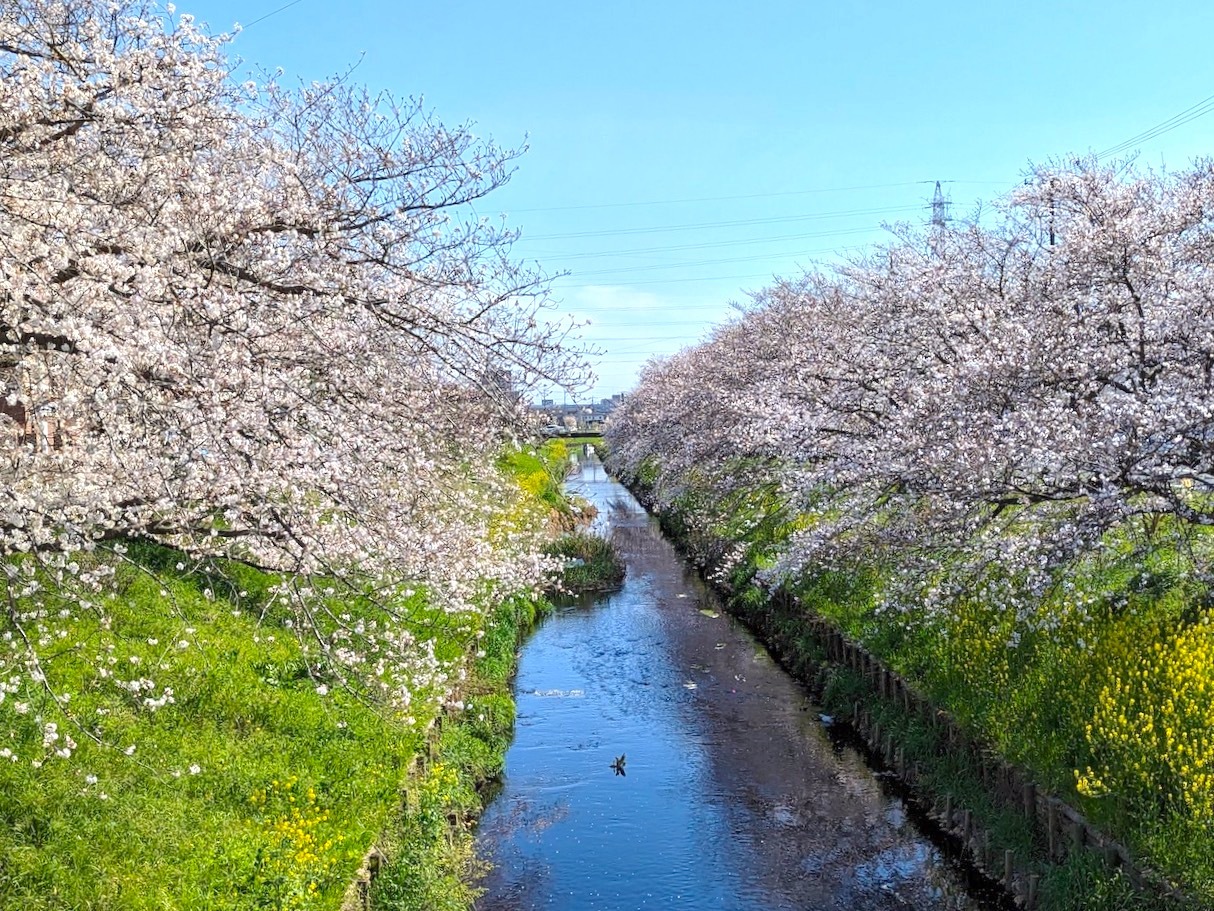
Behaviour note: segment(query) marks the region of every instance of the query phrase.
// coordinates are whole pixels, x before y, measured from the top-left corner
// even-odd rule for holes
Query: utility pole
[[[950,219],[949,208],[951,204],[942,191],[941,182],[936,180],[931,206],[932,213],[930,223],[932,229],[931,238],[931,246],[933,253],[938,252],[938,247],[943,237]]]
[[[1049,212],[1047,223],[1047,229],[1048,243],[1050,247],[1055,246],[1056,239],[1055,226],[1055,188],[1057,184],[1057,177],[1050,177],[1047,193],[1047,200]],[[1034,178],[1024,178],[1024,186],[1031,186],[1034,182]]]
[[[1055,244],[1055,204],[1054,189],[1057,182],[1056,178],[1050,177],[1050,188],[1048,192],[1049,210],[1049,219],[1048,232],[1049,244],[1052,248]]]
[[[950,219],[948,210],[951,203],[943,194],[940,180],[936,182],[931,206],[932,210],[931,226],[938,230],[943,230]]]

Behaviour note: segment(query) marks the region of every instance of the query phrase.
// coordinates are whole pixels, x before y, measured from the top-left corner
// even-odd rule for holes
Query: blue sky
[[[646,3],[504,2],[423,3],[300,0],[208,0],[178,0],[178,6],[221,32],[245,23],[232,49],[246,61],[310,82],[356,67],[354,80],[425,101],[445,123],[474,121],[476,132],[507,146],[529,144],[514,179],[482,207],[482,214],[504,213],[524,233],[515,253],[567,275],[554,283],[561,310],[591,322],[583,336],[601,350],[595,398],[628,389],[645,358],[690,344],[770,279],[881,240],[883,223],[926,221],[934,181],[943,180],[958,215],[1014,186],[1031,162],[1110,149],[1214,95],[1214,3],[1103,0],[1003,3],[949,2],[700,2],[652,0]],[[1214,116],[1196,118],[1135,146],[1146,165],[1178,167],[1209,153]]]

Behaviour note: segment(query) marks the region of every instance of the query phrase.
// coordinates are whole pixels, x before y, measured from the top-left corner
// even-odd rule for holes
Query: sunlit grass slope
[[[132,541],[102,610],[76,612],[74,643],[54,658],[53,687],[6,695],[0,710],[0,909],[337,909],[366,853],[386,832],[388,845],[403,843],[409,822],[400,812],[410,770],[441,707],[431,692],[418,691],[407,709],[389,712],[357,694],[313,675],[298,630],[274,612],[268,592],[281,580],[236,562],[193,563],[162,547]],[[420,589],[393,606],[419,642],[427,642],[454,674],[471,666],[479,650],[486,670],[472,673],[458,694],[467,704],[462,725],[443,726],[443,752],[455,751],[447,768],[463,768],[458,752],[480,751],[471,777],[492,775],[514,715],[505,692],[518,626],[535,612],[529,594],[511,599],[487,617],[447,614],[431,607]],[[559,481],[567,455],[555,447],[540,454],[505,456],[502,467],[543,504],[536,516],[561,508]],[[420,790],[443,790],[453,773],[431,767]],[[356,620],[364,606],[355,598],[341,605]],[[114,688],[112,680],[130,681],[126,689]]]

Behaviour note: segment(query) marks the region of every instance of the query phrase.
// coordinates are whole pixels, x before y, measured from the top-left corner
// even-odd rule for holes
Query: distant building
[[[545,428],[545,432],[550,434],[580,432],[601,432],[605,427],[610,414],[620,405],[625,397],[622,392],[595,402],[567,403],[559,405],[549,398],[543,399],[535,410],[538,423]]]

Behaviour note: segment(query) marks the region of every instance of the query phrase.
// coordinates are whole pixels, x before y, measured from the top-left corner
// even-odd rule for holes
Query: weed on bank
[[[338,909],[370,848],[380,843],[388,857],[377,908],[464,908],[472,899],[469,821],[479,805],[478,787],[499,772],[514,716],[507,685],[519,630],[531,623],[541,602],[528,592],[506,599],[486,614],[446,614],[418,587],[389,606],[427,656],[408,707],[389,711],[367,693],[315,675],[306,633],[275,612],[271,592],[284,580],[236,562],[189,561],[173,549],[131,541],[115,567],[115,585],[96,610],[77,612],[71,636],[54,656],[54,673],[39,690],[0,691],[0,908],[24,911],[175,909]],[[503,457],[504,468],[538,505],[522,506],[515,522],[548,521],[568,457],[556,447]],[[349,623],[372,622],[382,606],[348,598],[332,605]],[[429,745],[438,715],[446,715],[433,762]],[[0,647],[20,648],[10,637]]]
[[[897,567],[869,564],[806,572],[784,582],[802,602],[862,644],[1007,758],[1031,770],[1040,784],[1059,794],[1191,895],[1199,907],[1214,907],[1214,628],[1211,590],[1188,571],[1196,557],[1214,546],[1208,530],[1156,525],[1152,529],[1129,527],[1110,535],[1098,552],[1072,564],[1038,600],[1032,616],[972,594],[951,601],[946,612],[908,604],[892,610],[887,597]],[[708,502],[689,489],[663,514],[664,526],[677,537],[727,585],[740,612],[757,609],[766,601],[770,572],[787,540],[815,523],[813,515],[789,514],[774,486],[736,493],[728,503]],[[1043,866],[1043,907],[1054,909],[1144,910],[1143,898],[1104,866],[1075,857],[1058,867]],[[947,767],[928,749],[914,753],[915,732],[907,731],[912,757],[935,763],[933,790],[981,807],[981,782],[972,770]],[[1000,845],[1023,853],[1029,849],[1012,813],[1004,820],[992,809],[994,831],[1008,830]],[[901,724],[893,710],[880,720],[884,731]]]

